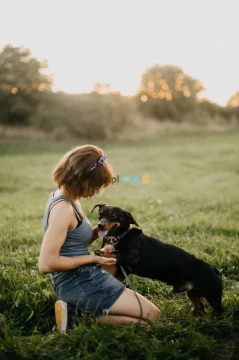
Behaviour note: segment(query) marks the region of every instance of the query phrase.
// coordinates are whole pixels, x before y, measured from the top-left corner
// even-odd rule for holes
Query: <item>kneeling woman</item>
[[[112,169],[106,161],[106,156],[100,148],[92,145],[84,145],[75,148],[64,155],[55,168],[53,174],[53,180],[58,188],[50,194],[46,206],[44,218],[44,229],[45,233],[41,248],[38,265],[40,273],[50,273],[51,280],[58,299],[55,306],[57,326],[60,331],[65,331],[66,325],[64,307],[67,303],[75,307],[82,313],[90,316],[100,322],[106,322],[121,325],[131,322],[138,323],[146,323],[156,319],[161,315],[157,307],[144,297],[128,289],[112,275],[115,269],[116,259],[97,256],[90,253],[88,245],[98,238],[98,227],[93,228],[84,213],[80,203],[80,199],[90,197],[99,193],[100,189],[110,185],[112,178]],[[138,298],[142,306],[142,312],[139,305]]]

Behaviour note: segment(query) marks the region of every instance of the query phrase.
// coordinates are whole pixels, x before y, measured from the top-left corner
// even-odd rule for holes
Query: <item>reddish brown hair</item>
[[[83,192],[85,183],[87,182],[89,188],[105,187],[109,186],[112,180],[112,169],[110,165],[106,162],[104,162],[92,170],[91,170],[94,165],[104,153],[103,150],[93,145],[85,145],[74,148],[63,156],[58,163],[55,168],[53,172],[53,182],[57,184],[58,188],[63,187],[71,194],[75,194],[78,198]]]

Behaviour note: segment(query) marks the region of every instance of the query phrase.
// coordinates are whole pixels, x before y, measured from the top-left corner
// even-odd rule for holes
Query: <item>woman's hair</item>
[[[105,187],[109,186],[112,180],[112,167],[105,161],[98,163],[98,162],[104,154],[103,150],[93,145],[86,145],[76,147],[64,155],[60,160],[53,171],[53,182],[57,184],[58,188],[63,187],[67,190],[69,194],[73,194],[80,197],[84,190],[84,186],[87,182],[89,188]]]

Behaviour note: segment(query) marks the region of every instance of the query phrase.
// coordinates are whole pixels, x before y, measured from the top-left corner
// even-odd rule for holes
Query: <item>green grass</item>
[[[116,204],[131,212],[145,233],[179,246],[218,267],[222,272],[224,285],[223,304],[226,311],[222,318],[213,318],[210,309],[200,318],[190,316],[191,306],[184,293],[172,296],[170,287],[162,283],[137,277],[130,276],[135,289],[155,303],[162,311],[162,319],[146,327],[129,325],[119,328],[112,326],[81,323],[65,335],[58,334],[55,330],[53,307],[55,298],[48,275],[39,274],[36,266],[43,234],[42,225],[44,208],[49,193],[54,187],[51,181],[51,171],[62,154],[81,142],[30,142],[18,141],[14,143],[4,139],[0,141],[0,343],[0,359],[88,359],[137,359],[190,360],[203,359],[236,360],[239,356],[239,280],[238,270],[239,260],[238,246],[239,222],[239,131],[219,133],[198,133],[162,134],[157,140],[125,143],[89,141],[104,148],[113,167],[115,175],[119,175],[120,181],[109,187],[101,196],[82,201],[82,206],[94,226],[97,220],[97,213],[89,213],[94,205],[101,202]],[[123,184],[121,176],[137,174],[141,176],[147,173],[151,176],[150,184]],[[101,242],[96,242],[94,248],[99,248]]]

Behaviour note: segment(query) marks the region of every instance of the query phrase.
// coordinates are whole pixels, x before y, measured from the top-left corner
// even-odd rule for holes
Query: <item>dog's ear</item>
[[[96,207],[100,207],[99,208],[100,211],[101,207],[105,206],[107,204],[101,204],[103,203],[95,205],[91,211],[91,214],[93,212]]]
[[[137,226],[138,227],[139,227],[138,223],[136,221],[132,215],[132,214],[127,211],[124,210],[124,214],[126,215],[128,219],[130,224],[133,224]]]

